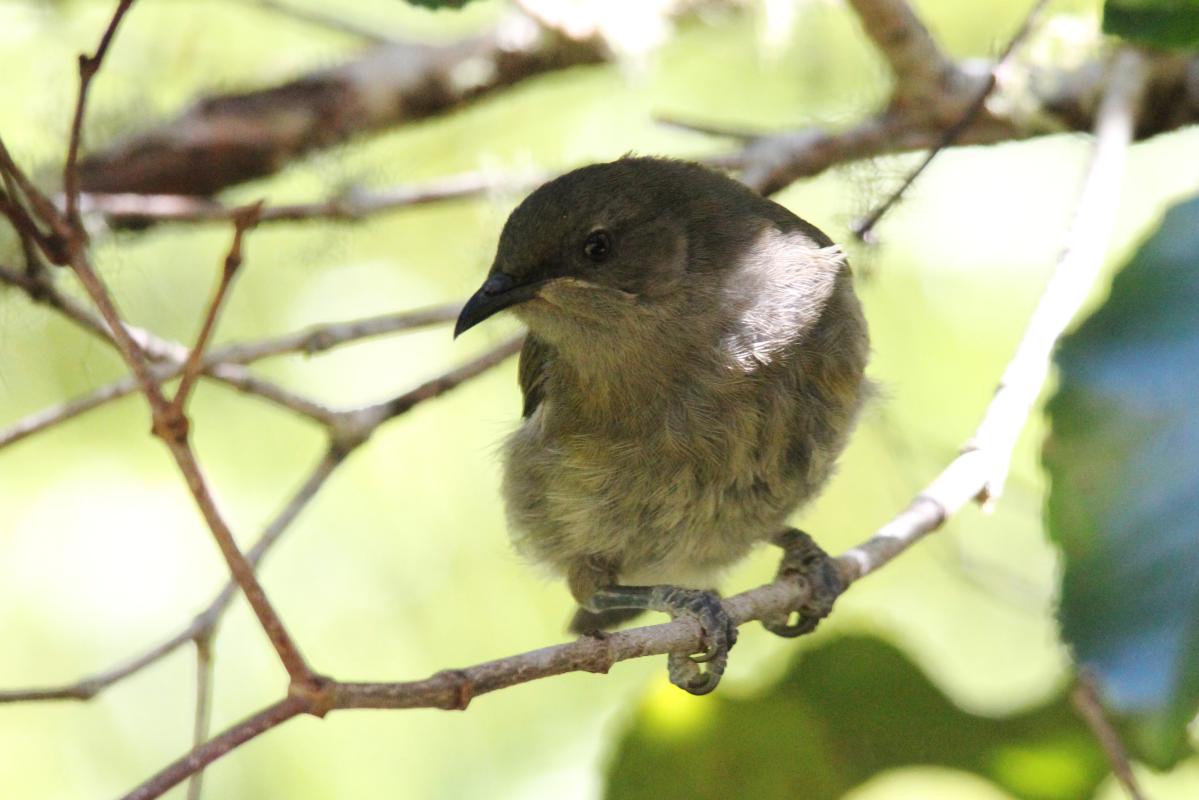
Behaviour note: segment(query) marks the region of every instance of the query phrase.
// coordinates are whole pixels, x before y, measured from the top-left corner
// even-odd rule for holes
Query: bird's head
[[[502,310],[511,307],[530,328],[552,340],[555,333],[618,330],[623,322],[654,314],[654,307],[677,296],[688,271],[688,216],[680,211],[687,192],[686,176],[703,169],[692,165],[650,158],[626,158],[614,162],[583,167],[539,187],[514,210],[502,231],[495,259],[481,288],[465,304],[454,331],[456,336]]]

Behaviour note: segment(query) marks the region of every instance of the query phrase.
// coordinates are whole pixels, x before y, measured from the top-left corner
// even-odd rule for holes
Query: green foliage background
[[[995,515],[966,511],[942,532],[850,592],[813,641],[783,642],[755,628],[744,630],[717,702],[700,702],[668,687],[660,659],[618,665],[609,676],[571,675],[482,697],[468,712],[357,712],[294,721],[215,765],[206,778],[209,797],[518,798],[598,797],[618,736],[632,723],[634,741],[693,734],[785,675],[795,655],[851,635],[881,637],[963,716],[1036,714],[1057,698],[1068,675],[1053,616],[1056,559],[1040,528],[1043,482],[1034,456],[1045,429],[1035,418],[1022,439],[1007,495]],[[496,447],[519,413],[513,363],[385,428],[343,468],[268,560],[264,583],[310,659],[322,670],[346,679],[412,678],[561,640],[569,606],[565,590],[510,553],[498,500]],[[1062,242],[1086,152],[1079,136],[945,153],[880,229],[881,249],[852,252],[874,337],[873,377],[883,386],[828,492],[796,519],[835,552],[868,536],[949,460],[972,430]],[[687,156],[717,151],[727,144],[662,128],[650,120],[654,112],[761,127],[848,123],[886,97],[886,72],[843,7],[770,2],[749,16],[693,25],[643,63],[585,68],[547,76],[454,114],[316,154],[274,178],[232,191],[230,199],[309,200],[349,184],[384,186],[480,168],[562,168],[633,151]],[[134,397],[0,452],[0,686],[13,687],[73,680],[129,656],[183,624],[223,581],[225,568]],[[484,270],[514,196],[380,214],[358,225],[312,223],[264,227],[253,234],[218,340],[263,336],[310,324],[466,297]],[[174,112],[202,92],[267,84],[352,55],[354,41],[227,0],[147,2],[135,6],[96,85],[87,141],[95,144]],[[181,753],[190,741],[193,663],[183,652],[88,704],[0,706],[0,796],[67,798],[115,796]],[[0,3],[0,129],[18,160],[50,174],[58,166],[74,93],[74,56],[92,47],[110,11],[109,2]],[[320,432],[267,406],[206,383],[193,404],[198,452],[236,529],[247,542],[321,454]],[[177,339],[191,338],[228,239],[226,228],[178,226],[97,239],[96,257],[132,321]],[[0,292],[0,426],[123,373],[110,350],[10,291]],[[446,329],[380,340],[315,358],[288,357],[263,364],[264,375],[337,404],[365,403],[412,386],[509,333],[497,324],[455,344]],[[1172,200],[1199,184],[1198,136],[1191,130],[1134,149],[1112,263],[1118,263]],[[279,695],[285,678],[244,606],[237,605],[217,639],[215,726],[219,729]],[[848,227],[912,162],[902,157],[845,168],[788,189],[779,200],[844,242]],[[1025,3],[928,1],[917,5],[954,56],[990,54],[1025,14]],[[1016,796],[979,776],[918,760],[854,788],[852,798],[998,798]],[[456,13],[423,11],[392,0],[354,0],[338,10],[398,35],[441,40],[486,23],[503,8],[485,0]],[[1168,775],[1144,774],[1154,798],[1199,797],[1199,763],[1191,759]],[[756,585],[772,573],[775,554],[763,551],[726,576],[726,591]],[[1077,13],[1072,30],[1098,29],[1098,4],[1075,2],[1054,7]],[[825,732],[813,726],[794,729],[796,759]],[[911,735],[951,735],[911,717]],[[839,699],[858,715],[862,695],[847,689]],[[1033,748],[1025,779],[1044,767]],[[1096,796],[1119,796],[1108,780]]]

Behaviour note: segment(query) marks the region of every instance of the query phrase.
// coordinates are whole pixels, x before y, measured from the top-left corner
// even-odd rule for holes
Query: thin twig
[[[290,696],[253,715],[202,746],[195,749],[160,773],[125,796],[122,800],[149,800],[160,796],[171,788],[217,759],[246,742],[294,717],[306,712],[306,702],[300,697]]]
[[[10,196],[0,209],[21,235],[31,237],[51,263],[61,265],[66,263],[65,242],[72,232],[71,228],[49,200],[17,165],[8,150],[2,138],[0,138],[0,172],[3,176],[6,189]],[[45,222],[53,233],[43,233],[22,203],[22,199],[32,207],[34,215]]]
[[[497,347],[465,365],[402,394],[392,401],[345,414],[369,421],[366,427],[358,429],[358,436],[345,436],[335,441],[293,496],[246,553],[246,558],[256,569],[265,556],[307,504],[318,492],[348,455],[368,438],[375,427],[411,409],[421,402],[433,399],[479,375],[515,352],[520,341],[513,340]],[[170,654],[179,647],[200,637],[211,636],[214,627],[236,594],[237,584],[230,580],[206,608],[181,630],[141,655],[102,673],[62,686],[0,691],[0,704],[6,703],[60,699],[88,700],[105,688],[130,676]]]
[[[890,194],[887,199],[864,218],[851,225],[852,232],[860,241],[868,241],[874,228],[881,219],[902,197],[907,190],[941,151],[956,142],[982,111],[988,99],[997,85],[999,76],[1006,67],[1017,46],[1029,35],[1037,19],[1049,0],[1036,0],[1016,32],[1009,40],[990,71],[985,82],[973,100],[954,123],[946,128],[934,146],[930,149],[917,167],[909,173],[899,187]]]
[[[75,106],[64,173],[65,215],[77,237],[86,237],[78,212],[80,187],[78,171],[78,156],[82,135],[82,128],[86,106],[86,99],[91,83],[101,66],[118,27],[134,0],[120,0],[104,32],[94,55],[90,56],[80,54],[78,63],[80,81],[78,97]]]
[[[171,403],[175,414],[182,415],[192,388],[202,371],[204,354],[231,284],[242,262],[242,245],[245,232],[256,224],[263,205],[261,201],[253,205],[240,209],[234,218],[234,235],[222,269],[214,296],[210,302],[198,336],[183,365],[180,383]]]
[[[454,321],[461,310],[461,303],[450,303],[391,314],[340,322],[315,325],[293,333],[273,338],[225,345],[212,350],[205,363],[229,363],[246,364],[273,356],[289,353],[317,354],[343,344],[386,334],[408,331]]]
[[[1071,701],[1079,715],[1089,727],[1104,753],[1115,776],[1125,789],[1131,800],[1145,800],[1134,775],[1126,749],[1118,733],[1107,717],[1102,704],[1095,681],[1091,675],[1082,672],[1078,676],[1071,694]]]
[[[455,303],[368,318],[312,326],[290,334],[268,339],[234,343],[211,349],[202,362],[203,372],[242,392],[266,399],[327,427],[336,426],[338,412],[322,405],[288,392],[253,375],[239,366],[277,355],[295,352],[311,355],[359,340],[386,334],[411,330],[452,321],[458,316],[461,306]],[[136,391],[138,387],[135,378],[125,376],[79,397],[33,413],[0,430],[0,449]],[[182,362],[172,360],[154,365],[151,369],[156,380],[161,383],[177,377],[183,369]],[[0,267],[0,280],[24,287],[35,282],[18,273]],[[107,326],[98,330],[107,338]]]
[[[104,319],[123,358],[136,378],[151,411],[154,434],[162,440],[172,455],[234,578],[238,583],[287,672],[294,686],[304,686],[315,678],[255,575],[253,568],[237,546],[234,535],[220,512],[188,442],[188,420],[184,414],[169,403],[151,373],[144,353],[125,325],[113,299],[89,260],[86,250],[86,237],[81,226],[73,225],[66,242],[69,264]],[[81,89],[76,103],[74,130],[78,131],[84,118],[88,87],[92,78],[98,73],[117,25],[133,0],[121,0],[94,56],[80,58]],[[74,153],[78,143],[77,133],[73,133],[66,177],[69,187],[75,179]]]
[[[201,746],[209,737],[212,708],[213,663],[211,648],[211,631],[194,639],[196,660],[196,699],[193,730],[193,750]],[[200,800],[202,791],[203,767],[192,774],[188,782],[186,800]]]
[[[376,214],[422,205],[472,198],[494,192],[517,191],[544,181],[548,176],[540,173],[501,175],[484,172],[469,172],[405,186],[370,189],[352,189],[328,199],[305,203],[263,205],[259,224],[311,220],[325,220],[337,222],[359,221]],[[110,226],[143,226],[155,223],[206,223],[232,220],[238,210],[203,196],[119,193],[86,193],[81,196],[80,207],[83,212],[101,214]]]

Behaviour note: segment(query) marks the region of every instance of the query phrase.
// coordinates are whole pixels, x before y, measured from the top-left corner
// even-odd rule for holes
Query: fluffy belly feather
[[[546,435],[540,410],[509,438],[504,484],[510,528],[518,550],[563,573],[583,558],[612,562],[625,582],[704,584],[715,571],[741,558],[752,545],[780,531],[786,516],[810,491],[813,481],[811,456],[798,463],[795,448],[785,447],[786,434],[779,430],[781,441],[767,442],[761,426],[750,436],[733,426],[713,426],[722,440],[680,442],[664,424],[662,429],[627,438],[580,435],[552,438]]]

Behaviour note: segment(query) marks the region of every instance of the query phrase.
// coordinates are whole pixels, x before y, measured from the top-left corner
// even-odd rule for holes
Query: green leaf
[[[1101,753],[1064,696],[1032,711],[1000,719],[970,714],[955,707],[898,649],[874,637],[837,638],[796,658],[780,682],[762,695],[743,699],[721,694],[694,699],[674,690],[645,706],[620,740],[609,769],[607,795],[612,800],[704,800],[708,798],[836,798],[886,769],[910,765],[938,765],[972,772],[1027,800],[1074,800],[1091,795],[1109,769]]]
[[[1126,728],[1128,743],[1138,757],[1159,766],[1170,766],[1187,752],[1186,725],[1199,707],[1199,197],[1172,208],[1160,226],[1116,276],[1108,301],[1063,342],[1057,355],[1062,382],[1047,408],[1053,429],[1042,453],[1051,481],[1046,515],[1051,535],[1062,547],[1064,566],[1060,610],[1063,635],[1079,663],[1097,675],[1108,703]]]
[[[1177,48],[1188,49],[1199,45],[1199,0],[1105,0],[1103,16],[1103,32],[1120,36],[1130,41],[1159,48]]]

